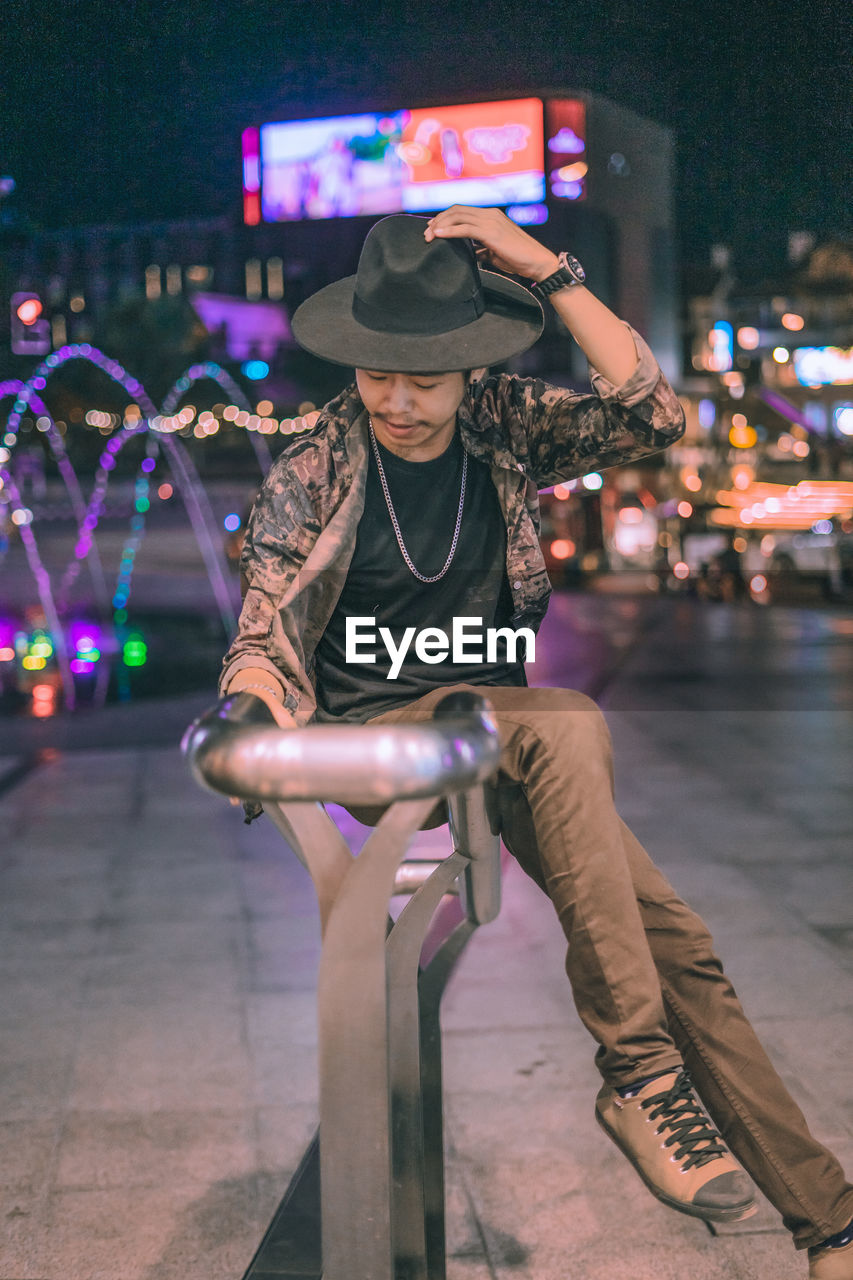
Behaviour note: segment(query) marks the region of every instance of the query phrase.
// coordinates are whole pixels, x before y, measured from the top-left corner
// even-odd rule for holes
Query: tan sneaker
[[[853,1242],[843,1246],[830,1248],[818,1246],[808,1250],[809,1264],[809,1280],[853,1280]]]
[[[752,1216],[757,1210],[751,1182],[738,1165],[702,1107],[685,1071],[673,1071],[648,1082],[634,1097],[624,1098],[610,1085],[604,1085],[596,1098],[596,1117],[600,1125],[632,1163],[646,1185],[660,1201],[681,1212],[710,1221],[733,1222]]]

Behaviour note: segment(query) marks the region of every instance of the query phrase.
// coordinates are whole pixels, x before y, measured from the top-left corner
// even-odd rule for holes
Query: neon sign
[[[586,119],[584,102],[579,99],[556,99],[546,102],[546,128],[549,188],[551,196],[559,200],[576,201],[585,198],[588,167],[586,159]]]

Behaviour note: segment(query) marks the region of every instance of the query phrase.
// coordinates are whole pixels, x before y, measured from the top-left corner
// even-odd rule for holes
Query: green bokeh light
[[[122,656],[124,665],[130,667],[142,667],[147,661],[147,646],[139,633],[132,633],[124,643]]]

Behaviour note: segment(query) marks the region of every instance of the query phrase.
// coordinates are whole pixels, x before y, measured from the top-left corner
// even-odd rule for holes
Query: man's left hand
[[[431,218],[425,231],[427,241],[437,238],[466,237],[474,240],[479,264],[528,279],[541,281],[559,268],[558,257],[497,209],[485,209],[460,205],[455,205]]]

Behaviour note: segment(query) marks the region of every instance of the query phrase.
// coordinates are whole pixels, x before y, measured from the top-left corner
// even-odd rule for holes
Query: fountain
[[[128,605],[132,596],[133,572],[151,506],[149,480],[159,460],[165,462],[183,503],[205,569],[226,643],[236,630],[236,610],[219,529],[207,494],[189,450],[177,434],[188,422],[178,408],[191,387],[202,380],[217,383],[246,418],[253,413],[244,392],[225,369],[209,360],[192,366],[179,377],[158,410],[140,382],[106,354],[86,343],[54,350],[26,381],[0,381],[0,401],[15,396],[0,440],[0,507],[20,536],[41,612],[41,621],[29,637],[12,618],[0,618],[0,692],[11,670],[49,673],[55,666],[66,711],[78,706],[78,681],[96,679],[90,702],[100,705],[105,701],[110,672],[103,654],[121,655],[118,696],[128,696],[126,669],[145,664],[147,647],[141,635],[129,623]],[[140,416],[125,421],[106,442],[98,460],[91,492],[87,501],[59,430],[41,395],[55,371],[71,361],[84,361],[101,370],[127,394]],[[73,551],[60,576],[51,575],[40,552],[33,517],[11,467],[22,420],[27,412],[37,415],[38,430],[43,433],[67,492],[77,529]],[[110,481],[121,453],[136,441],[145,445],[133,482],[133,509],[111,592],[96,536],[106,505]],[[70,597],[84,563],[91,583],[93,616],[79,617]],[[34,686],[33,713],[39,716],[53,713],[57,688],[47,684]],[[261,428],[248,433],[262,475],[268,470],[273,458]],[[297,418],[280,425],[286,433],[304,429],[309,423]],[[5,546],[0,532],[0,575]],[[274,419],[263,419],[275,430],[280,428]]]

